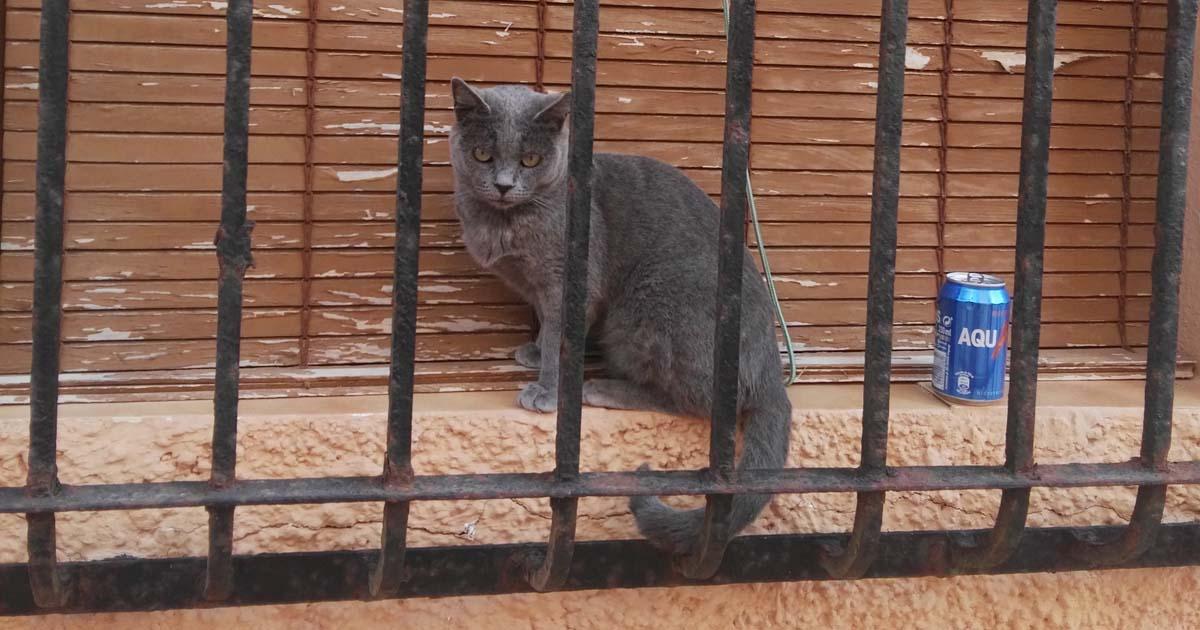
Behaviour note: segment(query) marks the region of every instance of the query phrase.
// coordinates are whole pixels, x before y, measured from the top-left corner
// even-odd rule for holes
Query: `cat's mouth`
[[[521,196],[516,196],[509,194],[504,195],[489,195],[488,202],[497,209],[502,210],[507,210],[513,208],[526,202],[528,198]]]

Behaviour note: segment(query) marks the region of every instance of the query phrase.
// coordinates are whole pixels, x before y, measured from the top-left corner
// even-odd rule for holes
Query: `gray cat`
[[[719,209],[701,189],[676,168],[646,157],[599,153],[595,155],[588,267],[587,327],[603,353],[609,378],[586,381],[582,396],[586,405],[619,409],[645,409],[701,418],[711,414]],[[566,213],[569,96],[540,94],[520,85],[477,89],[456,78],[452,82],[456,121],[450,135],[456,206],[468,251],[482,268],[498,276],[534,307],[541,327],[536,342],[518,348],[515,358],[521,365],[539,369],[539,378],[521,391],[517,401],[524,408],[548,413],[556,409]],[[777,469],[785,466],[792,410],[782,379],[772,311],[764,283],[747,250],[743,261],[742,320],[738,410],[745,424],[742,469]],[[640,530],[656,546],[683,554],[690,550],[700,532],[704,510],[676,511],[653,497],[635,497],[629,502]],[[768,495],[737,496],[733,504],[732,527],[735,533],[751,523],[771,499]]]

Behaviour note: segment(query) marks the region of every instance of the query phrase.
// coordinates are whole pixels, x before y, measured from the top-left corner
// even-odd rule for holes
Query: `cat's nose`
[[[513,185],[507,184],[495,183],[494,185],[501,195],[503,195],[513,188]]]

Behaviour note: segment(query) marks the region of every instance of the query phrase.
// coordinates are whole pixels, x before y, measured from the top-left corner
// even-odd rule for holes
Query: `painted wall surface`
[[[0,628],[289,628],[612,628],[708,628],[871,627],[1200,627],[1200,613],[1188,595],[1200,587],[1200,568],[1039,575],[692,588],[279,607],[0,620]],[[211,409],[203,402],[64,406],[60,434],[60,476],[69,484],[206,478]],[[374,474],[382,458],[385,404],[380,397],[245,401],[241,423],[239,475],[249,478]],[[552,466],[553,418],[514,410],[510,393],[418,396],[415,432],[415,466],[419,474],[547,470]],[[1037,461],[1125,461],[1138,451],[1142,384],[1134,382],[1046,383],[1040,397]],[[999,463],[1003,457],[1004,408],[949,408],[915,386],[896,386],[889,461],[893,465]],[[206,535],[203,509],[62,514],[58,530],[62,560],[95,559],[123,553],[148,556],[203,555]],[[708,432],[701,422],[655,415],[588,410],[584,418],[582,467],[593,470],[627,470],[646,460],[657,468],[703,466]],[[380,505],[239,507],[234,552],[370,548],[379,544]],[[420,503],[412,509],[410,541],[415,546],[545,540],[550,512],[544,499]],[[854,386],[793,387],[796,406],[791,465],[854,466],[858,454],[860,389]],[[990,527],[998,502],[998,491],[891,493],[885,519],[886,530]],[[1132,489],[1035,490],[1030,526],[1116,524],[1130,517]],[[852,494],[780,497],[750,532],[848,531],[854,510]],[[580,539],[635,537],[632,519],[620,499],[581,500]],[[0,485],[20,484],[24,477],[25,409],[0,407]],[[1200,383],[1180,384],[1172,459],[1200,459]],[[0,516],[0,563],[24,559],[24,524],[20,516]],[[1200,488],[1172,488],[1168,501],[1167,521],[1200,520]]]
[[[77,0],[71,5],[72,71],[66,202],[63,369],[131,377],[128,371],[205,368],[214,362],[217,263],[211,245],[221,182],[225,0]],[[241,358],[256,368],[286,370],[386,364],[388,349],[403,3],[398,0],[256,0],[247,212],[254,221],[255,267],[248,272]],[[752,140],[753,187],[790,331],[802,354],[863,351],[880,0],[775,0],[759,5]],[[1164,2],[1074,0],[1060,9],[1049,191],[1043,348],[1069,349],[1144,345],[1162,62]],[[896,290],[895,348],[927,351],[938,271],[989,271],[1012,280],[1027,3],[1016,0],[962,0],[949,12],[945,0],[909,2]],[[538,85],[557,92],[570,85],[572,5],[562,0],[431,0],[425,126],[418,373],[424,376],[454,362],[461,383],[520,379],[504,361],[531,336],[532,310],[474,263],[463,247],[453,208],[447,134],[454,120],[448,80]],[[652,156],[681,168],[707,193],[719,195],[725,78],[722,3],[717,0],[624,0],[605,4],[599,32],[595,149]],[[30,361],[39,2],[7,2],[2,168],[4,173],[0,279],[0,374],[22,374]]]

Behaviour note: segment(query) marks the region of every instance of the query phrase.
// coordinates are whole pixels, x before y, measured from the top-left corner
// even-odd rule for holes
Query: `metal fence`
[[[715,394],[709,468],[697,471],[579,472],[586,260],[591,190],[598,0],[575,0],[568,248],[563,309],[565,326],[554,473],[415,476],[410,461],[428,0],[405,0],[402,115],[399,142],[393,320],[386,456],[381,476],[238,481],[235,473],[242,278],[251,260],[251,222],[245,220],[252,0],[229,1],[222,210],[216,244],[220,267],[216,385],[211,480],[107,485],[61,485],[56,476],[56,452],[68,59],[68,0],[42,2],[39,77],[35,302],[28,483],[0,489],[0,513],[25,513],[28,526],[28,563],[0,565],[0,614],[103,611],[687,584],[1071,570],[1090,568],[1200,564],[1200,523],[1162,524],[1167,485],[1200,483],[1200,461],[1168,462],[1176,351],[1196,0],[1170,0],[1163,88],[1156,236],[1143,436],[1140,458],[1127,463],[1035,465],[1033,449],[1056,2],[1029,0],[1009,407],[1004,466],[886,466],[893,291],[907,18],[907,0],[883,0],[875,147],[862,456],[859,468],[734,470],[739,304],[746,192],[755,14],[754,0],[733,0],[730,11],[722,194]],[[56,512],[204,506],[209,512],[208,558],[122,559],[60,564],[56,561]],[[233,556],[232,529],[237,505],[384,502],[381,550]],[[549,543],[406,549],[406,526],[411,501],[550,497],[553,514]],[[705,526],[694,556],[673,559],[640,541],[575,542],[577,500],[582,496],[707,495]],[[727,528],[733,493],[857,492],[857,508],[852,533],[729,537]],[[880,532],[886,491],[994,489],[1004,492],[994,528],[981,531]],[[1032,487],[1139,486],[1132,522],[1123,527],[1025,528]]]

